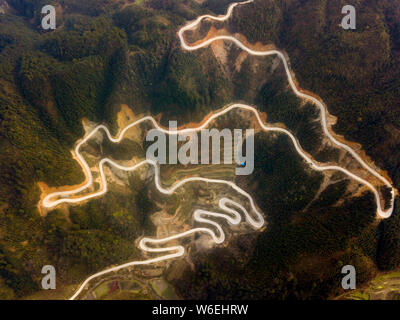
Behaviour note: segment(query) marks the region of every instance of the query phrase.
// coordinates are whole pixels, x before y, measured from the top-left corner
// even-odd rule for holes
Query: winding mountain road
[[[248,199],[251,207],[250,213],[240,204],[227,198],[220,198],[219,207],[224,213],[197,209],[194,213],[195,221],[210,225],[213,229],[204,227],[191,229],[185,232],[161,239],[143,238],[139,241],[139,246],[144,252],[159,253],[169,253],[158,257],[146,260],[129,262],[94,274],[86,279],[70,299],[76,299],[88,284],[92,280],[105,274],[123,269],[131,266],[149,264],[176,258],[182,256],[185,251],[181,245],[155,248],[154,245],[161,245],[170,241],[190,235],[197,232],[208,233],[216,244],[223,243],[226,237],[220,224],[208,218],[225,219],[230,225],[238,225],[241,221],[240,212],[244,213],[247,222],[255,229],[261,228],[265,222],[262,214],[258,210],[251,196],[232,182],[218,179],[210,179],[199,177],[194,177],[181,180],[168,189],[164,188],[160,182],[158,164],[151,160],[144,160],[134,166],[126,167],[120,165],[108,158],[102,159],[99,163],[101,182],[100,190],[92,193],[77,197],[69,198],[70,195],[75,195],[92,186],[93,182],[93,177],[87,163],[80,153],[80,147],[100,130],[104,130],[109,140],[117,144],[122,140],[126,131],[142,122],[149,121],[159,130],[167,134],[189,133],[198,131],[206,127],[214,119],[234,109],[241,109],[253,112],[261,128],[267,132],[277,132],[285,134],[289,137],[298,153],[313,170],[322,171],[333,170],[341,172],[369,188],[374,194],[377,206],[377,214],[383,218],[389,217],[393,211],[395,190],[391,183],[372,168],[349,146],[336,140],[328,130],[326,116],[327,112],[323,103],[317,99],[300,91],[296,86],[284,54],[277,50],[254,51],[232,36],[218,36],[214,37],[194,46],[187,44],[184,38],[184,33],[196,27],[202,20],[207,18],[218,21],[224,21],[231,17],[234,7],[254,2],[249,0],[244,2],[231,4],[228,9],[226,15],[217,17],[209,15],[201,16],[179,30],[178,35],[183,49],[189,51],[197,50],[205,47],[218,40],[231,41],[251,55],[260,56],[275,55],[279,57],[285,68],[289,83],[293,91],[298,97],[312,102],[321,110],[321,121],[324,132],[333,143],[349,152],[363,167],[386,185],[391,191],[392,197],[390,201],[390,206],[386,211],[382,206],[378,190],[369,182],[346,169],[335,165],[322,166],[317,164],[301,147],[294,135],[286,129],[268,126],[264,124],[256,108],[245,104],[233,104],[213,114],[200,127],[169,131],[161,127],[152,116],[145,117],[132,123],[123,129],[117,138],[112,137],[106,126],[99,125],[78,143],[75,149],[75,153],[87,176],[87,182],[82,186],[73,190],[56,192],[48,195],[43,199],[42,205],[46,208],[52,208],[64,203],[77,203],[103,195],[107,192],[107,183],[103,167],[107,164],[125,171],[133,171],[145,165],[153,165],[155,172],[155,183],[158,191],[164,194],[172,194],[180,187],[190,182],[223,184],[244,196]],[[218,235],[212,230],[218,230]]]
[[[283,53],[277,50],[257,51],[250,49],[239,40],[234,37],[222,35],[211,38],[197,45],[192,46],[186,43],[184,36],[185,32],[194,28],[204,19],[210,19],[222,22],[230,18],[232,14],[233,10],[236,6],[242,5],[254,2],[254,0],[248,0],[248,1],[233,3],[228,8],[226,15],[218,17],[207,15],[200,16],[194,21],[181,28],[178,33],[182,46],[185,50],[192,51],[205,47],[216,41],[221,40],[231,41],[243,50],[254,56],[265,56],[276,55],[283,63],[290,86],[294,93],[301,98],[312,102],[320,109],[321,115],[321,123],[325,134],[333,143],[349,152],[363,167],[380,180],[389,188],[391,189],[391,194],[392,196],[390,206],[388,210],[383,210],[379,200],[379,195],[377,191],[373,186],[362,179],[358,178],[347,170],[341,170],[336,167],[332,167],[321,170],[339,170],[347,174],[370,188],[373,192],[377,201],[377,214],[383,218],[389,218],[393,211],[395,194],[395,189],[389,181],[366,163],[352,148],[334,138],[327,126],[327,110],[323,103],[316,98],[300,91],[297,87],[289,68],[288,63]],[[307,161],[305,154],[299,152],[300,155]],[[315,165],[314,169],[319,170]]]

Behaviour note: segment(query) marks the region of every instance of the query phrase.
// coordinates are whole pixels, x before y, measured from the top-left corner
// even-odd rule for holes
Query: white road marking
[[[183,36],[184,32],[193,28],[205,18],[221,21],[227,20],[232,14],[234,7],[253,2],[253,0],[238,3],[234,3],[230,5],[225,16],[216,17],[208,15],[201,16],[194,21],[181,28],[178,33],[183,49],[191,51],[205,47],[217,40],[229,40],[250,54],[258,56],[277,55],[283,62],[290,85],[295,94],[301,98],[311,101],[317,105],[321,112],[321,120],[324,132],[333,143],[349,152],[363,167],[380,180],[391,190],[392,197],[389,209],[385,211],[382,207],[378,192],[372,184],[347,170],[338,166],[318,166],[301,148],[295,137],[286,129],[266,126],[262,121],[256,108],[242,104],[234,104],[214,114],[198,128],[190,128],[179,130],[167,130],[160,127],[153,117],[148,116],[134,122],[123,129],[117,138],[112,137],[106,126],[100,125],[78,143],[75,149],[76,155],[87,174],[88,180],[86,184],[74,190],[51,193],[43,199],[43,207],[51,208],[63,203],[76,203],[102,195],[107,192],[107,183],[102,165],[107,163],[121,170],[128,171],[133,171],[145,164],[151,164],[155,170],[155,182],[158,190],[165,194],[171,194],[181,186],[188,182],[199,181],[210,183],[226,184],[249,199],[252,211],[257,215],[255,220],[246,209],[238,203],[227,198],[219,199],[219,207],[230,215],[198,209],[194,213],[195,221],[206,223],[215,227],[219,231],[217,236],[211,228],[195,228],[182,233],[161,239],[142,238],[138,245],[142,250],[148,252],[174,252],[169,254],[155,258],[142,261],[134,261],[110,268],[94,274],[86,279],[70,299],[75,299],[92,279],[131,266],[149,264],[179,257],[184,254],[184,249],[181,245],[159,248],[150,247],[145,244],[162,244],[198,232],[208,233],[216,244],[222,243],[225,239],[225,235],[220,225],[205,216],[223,218],[233,225],[239,224],[242,220],[239,212],[231,207],[239,208],[245,215],[247,221],[253,228],[259,228],[264,225],[264,219],[262,215],[257,209],[251,196],[232,182],[223,180],[194,177],[185,179],[175,184],[169,190],[162,187],[159,180],[159,170],[157,164],[151,160],[145,160],[131,167],[124,167],[107,158],[102,159],[99,164],[102,188],[97,192],[76,198],[63,198],[53,201],[54,197],[67,196],[79,193],[93,184],[93,178],[89,166],[79,152],[80,147],[102,128],[110,141],[117,143],[122,140],[127,130],[145,121],[151,121],[157,129],[167,134],[174,134],[195,132],[204,128],[214,119],[236,108],[248,110],[254,113],[260,125],[264,131],[274,131],[288,135],[300,156],[314,169],[318,171],[335,170],[342,172],[369,188],[375,195],[377,207],[377,214],[383,218],[387,218],[393,213],[395,190],[389,181],[365,163],[353,149],[337,140],[332,136],[327,127],[325,106],[319,100],[298,90],[295,84],[284,55],[279,50],[257,51],[251,50],[236,38],[229,36],[217,36],[195,46],[187,45]],[[230,204],[230,208],[225,204]]]

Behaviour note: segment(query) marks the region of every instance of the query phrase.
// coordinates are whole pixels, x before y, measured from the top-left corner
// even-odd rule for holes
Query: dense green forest
[[[209,49],[188,53],[181,50],[175,31],[187,21],[205,12],[223,13],[231,0],[208,0],[201,4],[191,0],[7,0],[7,11],[0,16],[0,299],[25,297],[39,289],[42,265],[56,264],[60,285],[80,282],[90,273],[130,258],[136,251],[133,241],[145,231],[150,235],[154,230],[148,217],[155,209],[147,195],[148,186],[138,183],[137,177],[132,177],[130,192],[124,196],[110,192],[103,199],[91,201],[82,206],[54,210],[45,217],[40,216],[37,208],[40,192],[37,182],[44,182],[50,186],[72,185],[83,181],[83,174],[69,151],[83,134],[82,117],[116,128],[115,118],[121,103],[129,105],[135,113],[162,114],[163,125],[172,117],[182,123],[201,120],[205,114],[235,100],[246,100],[251,88],[249,79],[250,65],[237,73],[233,82]],[[374,219],[375,208],[370,194],[347,201],[338,207],[329,207],[344,195],[345,182],[331,187],[303,215],[302,211],[319,185],[321,177],[303,172],[287,142],[282,137],[273,143],[262,136],[256,148],[260,160],[255,169],[261,185],[254,192],[258,204],[268,216],[269,227],[256,239],[254,251],[247,252],[247,260],[236,263],[229,250],[218,248],[208,256],[198,256],[196,273],[183,274],[183,286],[178,288],[183,297],[200,298],[294,298],[327,297],[335,293],[341,264],[354,263],[360,270],[360,281],[367,280],[378,270],[388,270],[400,267],[400,212],[397,206],[393,217],[378,224]],[[400,12],[390,0],[359,0],[358,30],[346,32],[339,28],[342,0],[255,0],[255,3],[236,10],[229,27],[231,31],[243,33],[250,42],[274,43],[288,52],[292,66],[302,87],[320,95],[338,119],[336,130],[351,140],[360,142],[375,161],[389,172],[398,187],[400,183],[399,123],[400,63]],[[307,121],[316,115],[309,111],[292,112],[297,99],[283,93],[282,85],[269,80],[264,82],[251,102],[271,113],[271,121],[281,121],[301,136],[307,150],[314,151],[317,141],[308,138],[317,130]],[[40,26],[41,6],[52,3],[57,8],[57,30],[45,32]],[[277,179],[273,189],[261,181]],[[287,106],[272,115],[274,105]],[[232,269],[228,273],[221,266],[228,261]],[[304,119],[305,125],[299,126],[299,119]],[[239,181],[248,186],[252,181]],[[302,181],[301,189],[294,181]]]
[[[66,0],[57,1],[9,0],[6,13],[0,15],[0,159],[0,293],[4,298],[25,296],[39,289],[41,266],[50,263],[59,265],[59,277],[63,283],[79,282],[90,272],[97,271],[113,263],[126,260],[134,253],[133,241],[143,229],[151,234],[152,227],[145,216],[153,210],[147,198],[147,189],[140,190],[134,206],[118,199],[119,207],[105,205],[114,202],[111,195],[99,203],[95,201],[82,208],[71,208],[67,216],[65,211],[56,210],[41,218],[37,209],[40,193],[37,182],[41,181],[50,186],[73,185],[83,180],[83,174],[69,152],[75,143],[84,133],[81,121],[84,117],[96,122],[103,122],[114,129],[116,114],[122,102],[134,107],[135,113],[163,113],[163,119],[174,116],[182,122],[200,119],[211,110],[228,102],[227,84],[216,62],[206,54],[199,58],[208,61],[204,66],[196,62],[196,57],[182,52],[177,45],[176,31],[178,27],[207,9],[191,1],[133,1],[99,0],[88,1]],[[45,4],[54,4],[57,10],[57,30],[45,32],[40,26],[40,9]]]
[[[228,25],[232,32],[241,32],[251,42],[273,43],[287,52],[298,81],[302,88],[318,94],[328,106],[329,111],[339,118],[334,131],[344,135],[348,140],[360,142],[369,155],[382,167],[389,171],[396,184],[400,184],[400,154],[392,151],[399,149],[398,131],[400,127],[400,14],[399,6],[392,0],[365,0],[356,2],[357,22],[356,30],[345,31],[339,26],[342,18],[341,9],[345,4],[342,0],[308,0],[304,1],[292,0],[257,0],[253,3],[239,8]]]
[[[230,31],[244,34],[250,42],[272,43],[289,53],[292,67],[302,88],[318,94],[326,102],[331,113],[337,116],[338,120],[335,130],[350,140],[360,142],[371,157],[390,173],[399,188],[400,153],[392,150],[399,149],[398,131],[400,127],[400,85],[399,78],[400,66],[399,7],[392,1],[357,1],[357,31],[345,31],[340,28],[342,1],[257,0],[251,4],[239,8],[227,25]],[[307,211],[307,217],[302,216],[295,204],[301,204],[302,196],[298,191],[291,195],[289,188],[297,179],[281,184],[285,190],[279,190],[280,182],[273,179],[273,187],[263,184],[267,173],[274,170],[293,173],[293,164],[284,169],[272,159],[257,162],[256,175],[262,177],[253,193],[269,217],[269,230],[259,237],[254,252],[248,255],[248,262],[232,267],[233,276],[224,274],[222,265],[231,265],[233,257],[223,250],[214,253],[213,257],[201,262],[197,275],[187,273],[185,285],[177,284],[182,295],[191,298],[270,298],[291,299],[325,298],[339,292],[337,284],[340,280],[339,266],[345,261],[350,261],[360,273],[357,281],[361,283],[369,279],[377,270],[394,270],[400,266],[400,236],[399,221],[400,213],[397,201],[395,211],[390,219],[375,223],[371,212],[373,205],[370,198],[366,197],[332,208],[328,207],[343,195],[344,186],[342,182],[332,186]],[[296,132],[299,118],[310,115],[293,114],[291,104],[295,103],[295,97],[279,94],[275,83],[266,82],[257,101],[267,113],[271,122],[287,119],[283,122]],[[256,158],[262,159],[270,153],[265,142],[255,151],[263,153]],[[216,2],[209,0],[209,6],[222,13]],[[312,151],[315,141],[306,141],[305,148]],[[279,112],[271,112],[275,106],[279,106]],[[270,195],[270,188],[279,188]],[[284,199],[279,199],[281,194],[289,195]],[[305,134],[306,139],[313,135]],[[357,220],[357,226],[351,222]]]
[[[187,272],[184,276],[185,282],[176,281],[176,285],[183,296],[193,299],[310,299],[314,298],[325,299],[340,292],[341,267],[345,264],[351,264],[356,267],[358,284],[370,279],[376,273],[377,231],[375,220],[375,205],[372,195],[367,194],[362,197],[348,200],[341,205],[333,205],[345,192],[344,184],[334,185],[337,191],[330,190],[329,197],[323,196],[308,209],[304,210],[320,185],[323,176],[318,173],[304,171],[300,160],[287,138],[280,136],[276,139],[264,133],[257,137],[255,146],[257,162],[254,173],[258,177],[257,186],[253,187],[252,194],[268,217],[268,227],[257,239],[255,247],[250,250],[245,246],[247,234],[239,238],[233,252],[238,250],[244,257],[240,263],[234,263],[237,256],[226,250],[218,249],[206,258],[199,252],[200,258],[194,258],[199,265],[197,273]],[[252,184],[251,178],[243,177],[238,182],[244,187]],[[227,273],[224,265],[228,265],[231,272]],[[395,246],[399,243],[388,243],[387,246]]]

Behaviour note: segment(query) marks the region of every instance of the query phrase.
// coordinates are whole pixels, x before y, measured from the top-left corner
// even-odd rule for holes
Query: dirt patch
[[[142,118],[144,116],[142,115],[135,115],[133,111],[129,106],[125,104],[121,104],[121,110],[118,112],[117,117],[118,131],[118,135],[119,137],[121,131],[126,127],[132,123]],[[125,132],[124,137],[125,138],[129,138],[134,141],[141,143],[141,131],[139,127],[140,126],[134,126]]]
[[[238,72],[240,72],[242,64],[247,57],[248,55],[248,53],[244,51],[240,53],[235,62],[235,70]]]

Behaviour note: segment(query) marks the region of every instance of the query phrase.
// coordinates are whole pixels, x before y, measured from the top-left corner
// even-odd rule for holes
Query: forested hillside
[[[221,86],[208,83],[191,57],[173,49],[176,45],[175,33],[179,25],[198,14],[202,9],[188,1],[148,1],[145,6],[127,1],[106,0],[102,1],[50,1],[57,9],[57,30],[46,32],[40,27],[40,8],[49,1],[23,0],[9,0],[0,18],[0,137],[0,298],[22,297],[39,289],[42,265],[57,264],[61,281],[80,281],[87,273],[128,258],[134,251],[132,239],[137,237],[145,211],[146,188],[142,190],[138,207],[125,205],[99,208],[99,203],[70,214],[69,223],[62,211],[56,210],[42,218],[37,209],[40,193],[37,182],[44,182],[50,186],[72,185],[83,181],[83,173],[69,151],[83,134],[82,118],[112,126],[121,102],[134,106],[137,113],[158,113],[168,107],[174,115],[180,114],[190,120],[190,108],[209,107],[209,103],[219,104],[217,91]],[[198,88],[191,88],[184,82],[183,73],[200,78]],[[96,218],[91,215],[106,211],[108,217]],[[119,229],[133,224],[135,228],[127,233]],[[71,264],[78,270],[71,273]],[[185,108],[189,111],[181,114]]]
[[[243,33],[250,42],[274,43],[289,54],[291,65],[302,88],[315,93],[322,97],[331,113],[338,117],[338,122],[334,129],[351,141],[359,142],[371,157],[381,166],[388,170],[397,184],[399,184],[400,153],[391,151],[399,148],[400,110],[400,23],[400,4],[395,1],[381,1],[369,0],[359,1],[355,4],[357,15],[357,23],[356,30],[343,30],[340,25],[343,16],[340,11],[345,2],[338,0],[308,0],[304,1],[288,0],[256,0],[255,2],[239,8],[230,23],[231,31]]]
[[[393,1],[385,1],[365,0],[356,2],[357,22],[356,30],[343,30],[340,26],[342,17],[341,8],[350,3],[338,0],[307,0],[303,1],[289,0],[257,0],[252,4],[241,7],[230,23],[230,27],[233,32],[241,32],[251,42],[273,43],[288,53],[293,70],[301,87],[320,96],[326,104],[331,114],[339,118],[334,128],[337,133],[342,134],[350,141],[358,142],[372,159],[382,168],[387,170],[396,187],[400,188],[400,136],[400,3]],[[400,266],[400,231],[398,227],[399,209],[393,215],[389,220],[381,222],[381,242],[378,252],[378,265],[384,269],[392,269]]]
[[[341,8],[350,3],[338,0],[257,0],[253,3],[236,8],[233,17],[225,26],[233,33],[242,33],[250,43],[273,44],[287,53],[299,84],[304,89],[319,95],[327,105],[330,113],[338,117],[334,130],[349,140],[360,143],[374,161],[389,172],[397,188],[400,187],[400,144],[399,136],[400,122],[400,3],[392,1],[379,1],[367,0],[354,2],[357,12],[357,30],[345,31],[340,26],[342,17]],[[232,274],[227,276],[222,266],[231,264],[233,258],[231,254],[221,250],[200,265],[199,276],[188,273],[184,285],[176,283],[183,295],[192,298],[222,298],[226,297],[298,299],[327,297],[341,293],[337,285],[340,281],[339,266],[345,261],[350,261],[359,271],[359,284],[368,279],[378,270],[396,270],[400,265],[400,235],[398,202],[392,217],[377,224],[366,214],[371,210],[368,198],[360,199],[357,204],[348,203],[338,209],[329,223],[326,219],[333,208],[327,209],[336,197],[340,197],[343,187],[338,184],[321,196],[318,205],[307,210],[307,217],[299,218],[296,212],[301,202],[279,201],[280,192],[270,195],[268,184],[254,191],[256,198],[265,208],[280,213],[269,218],[269,231],[259,237],[254,253],[248,254],[247,261],[232,268]],[[265,174],[275,169],[270,160],[259,161],[256,167],[257,175],[263,182]],[[262,98],[280,109],[279,100],[270,96],[271,90],[266,86]],[[226,2],[209,0],[205,4],[220,14]],[[257,159],[263,159],[270,149],[263,144],[255,151],[260,152]],[[279,191],[290,194],[290,188],[285,184]],[[279,168],[280,172],[290,171],[293,165],[285,169]],[[351,221],[356,221],[357,227],[348,220],[351,216]],[[305,221],[293,223],[297,218]]]
[[[147,195],[147,188],[134,179],[130,183],[133,191],[124,197],[111,193],[99,200],[65,211],[56,209],[43,218],[37,208],[40,195],[39,181],[51,187],[76,184],[83,181],[84,175],[69,151],[83,134],[82,118],[106,124],[116,131],[116,115],[122,103],[130,106],[136,114],[162,114],[161,120],[164,125],[169,118],[179,119],[180,124],[201,119],[209,112],[233,101],[246,99],[246,77],[232,82],[209,49],[191,53],[181,51],[176,32],[181,25],[203,13],[224,13],[230,0],[193,1],[189,0],[0,0],[0,74],[0,299],[25,297],[39,290],[42,265],[57,264],[60,286],[79,282],[89,274],[112,264],[128,260],[135,251],[133,239],[153,230],[148,216],[154,209]],[[358,0],[358,22],[356,31],[344,31],[340,27],[342,0],[256,0],[237,10],[228,26],[230,31],[242,33],[251,42],[273,43],[287,52],[301,87],[321,96],[338,120],[335,129],[352,141],[359,142],[377,164],[387,171],[400,188],[400,69],[400,7],[394,0]],[[256,241],[254,252],[248,252],[248,261],[232,267],[232,273],[223,272],[218,261],[232,261],[232,257],[221,247],[209,257],[199,257],[195,279],[193,272],[185,275],[185,287],[179,289],[183,297],[201,298],[292,298],[329,297],[340,275],[334,272],[344,259],[363,266],[361,280],[370,278],[378,268],[388,270],[400,267],[400,213],[397,207],[392,218],[378,223],[374,219],[374,206],[369,195],[346,202],[339,208],[325,209],[341,196],[346,185],[339,185],[312,207],[309,216],[297,219],[306,199],[287,201],[284,214],[268,218],[271,225]],[[266,178],[273,174],[271,149],[258,145],[257,177]],[[57,10],[57,30],[45,32],[40,26],[40,9],[45,4],[54,4]],[[281,185],[275,190],[281,196],[267,201],[265,185],[254,195],[261,208],[272,206],[277,209],[286,189]],[[268,107],[269,100],[284,103],[272,95],[266,82],[253,102]],[[288,161],[285,165],[298,177],[303,178],[296,163]],[[317,179],[304,179],[307,190],[314,190]],[[323,256],[330,253],[312,268],[316,258]],[[291,177],[283,177],[288,184],[292,184]]]

